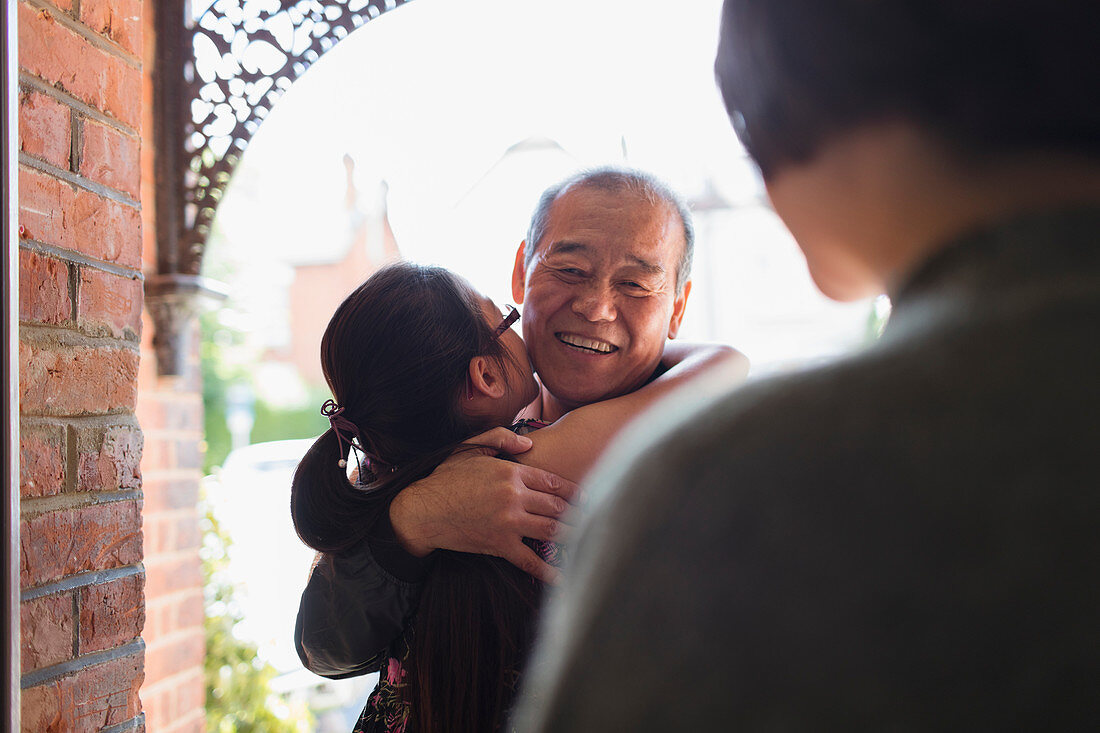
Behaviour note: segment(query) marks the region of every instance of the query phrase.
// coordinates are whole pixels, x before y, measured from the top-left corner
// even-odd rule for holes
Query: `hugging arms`
[[[373,672],[381,656],[404,630],[416,608],[423,580],[432,565],[431,552],[440,549],[504,557],[521,569],[545,581],[556,581],[559,572],[523,542],[524,537],[548,541],[558,539],[568,527],[561,520],[577,497],[577,483],[597,459],[607,444],[636,414],[691,382],[695,390],[721,392],[744,377],[748,362],[732,348],[712,345],[697,346],[669,343],[657,377],[635,392],[574,410],[551,425],[524,437],[500,427],[471,439],[480,449],[456,451],[428,476],[406,487],[389,505],[365,520],[372,524],[367,540],[348,553],[319,555],[302,598],[294,639],[303,663],[314,672],[334,679]],[[498,454],[514,456],[514,462],[497,459]]]

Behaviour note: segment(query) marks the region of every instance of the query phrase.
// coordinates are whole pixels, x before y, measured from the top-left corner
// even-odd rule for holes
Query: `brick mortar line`
[[[83,162],[84,132],[83,128],[84,122],[82,117],[76,109],[69,107],[70,117],[70,172],[78,174],[81,169]]]
[[[63,169],[35,158],[25,153],[19,152],[19,164],[42,173],[48,174],[87,191],[129,207],[139,212],[142,210],[141,204],[126,194]]]
[[[24,690],[45,684],[77,673],[98,665],[136,655],[143,654],[145,647],[144,641],[140,637],[123,645],[112,649],[86,655],[22,675],[20,688]]]
[[[20,521],[30,519],[47,513],[134,501],[144,501],[144,495],[140,489],[130,489],[121,491],[64,493],[43,497],[28,497],[20,500]]]
[[[143,711],[135,717],[127,721],[108,727],[100,729],[99,733],[123,733],[126,731],[132,731],[140,729],[145,723],[145,715]]]
[[[127,350],[140,353],[140,342],[110,337],[92,336],[63,325],[58,326],[20,321],[19,328],[21,342],[37,346],[60,346],[70,348],[85,346],[101,349]],[[60,417],[55,415],[40,415],[44,417]]]
[[[74,575],[49,583],[21,591],[21,603],[47,596],[59,594],[77,589],[99,585],[137,575],[145,572],[143,564],[139,564],[97,571],[88,571]]]
[[[85,413],[79,414],[63,414],[39,413],[21,413],[21,418],[28,418],[45,420],[50,419],[66,421],[71,420],[79,420],[87,418],[103,418],[106,420],[133,415],[133,411],[126,408],[117,408],[104,412],[89,414]]]
[[[79,476],[79,457],[77,428],[73,425],[66,423],[64,429],[65,450],[64,483],[62,493],[77,491]]]
[[[71,320],[60,324],[46,324],[34,321],[19,321],[21,333],[24,329],[39,329],[43,331],[65,332],[74,336],[81,336],[88,339],[107,340],[116,342],[116,346],[130,344],[136,347],[140,347],[140,336],[135,334],[130,338],[124,337],[120,338],[99,336],[82,328],[79,323]],[[67,344],[71,347],[81,344]],[[60,344],[65,339],[58,339]],[[129,349],[140,351],[141,349]]]
[[[78,658],[80,655],[80,625],[81,613],[79,593],[74,591],[71,596],[71,606],[73,623],[72,636],[72,658]]]
[[[22,90],[27,89],[39,92],[51,97],[57,101],[70,107],[99,123],[109,126],[131,138],[140,139],[138,133],[126,125],[68,93],[49,84],[35,76],[21,70],[19,76],[19,84]]]
[[[80,286],[80,276],[79,267],[75,266],[66,258],[58,260],[65,266],[68,277],[68,292],[70,295],[70,308],[69,319],[74,325],[80,322],[79,296]]]
[[[20,423],[23,428],[57,427],[65,427],[69,426],[90,428],[129,427],[140,429],[140,425],[136,417],[129,413],[117,415],[92,415],[63,418],[48,416],[20,416]]]
[[[109,38],[100,34],[50,3],[43,0],[23,0],[28,6],[49,12],[54,20],[64,27],[89,41],[93,46],[118,58],[132,68],[141,70],[142,66],[141,60],[117,43]]]
[[[145,281],[145,274],[140,270],[131,268],[96,259],[75,251],[66,249],[36,240],[23,238],[19,242],[20,249],[47,256],[84,267],[88,267],[133,280]]]

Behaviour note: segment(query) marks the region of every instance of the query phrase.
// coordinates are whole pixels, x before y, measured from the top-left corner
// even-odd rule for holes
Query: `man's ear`
[[[506,394],[507,386],[498,364],[494,360],[481,356],[475,356],[470,361],[468,375],[471,391],[470,396],[472,400],[481,397],[500,399]]]
[[[514,302],[518,305],[522,304],[524,300],[526,273],[525,253],[526,245],[525,240],[520,243],[516,253],[512,278],[512,294]]]
[[[684,286],[682,293],[674,299],[674,307],[669,326],[668,334],[668,338],[673,339],[677,336],[682,320],[687,301],[692,287],[692,282],[689,280]]]

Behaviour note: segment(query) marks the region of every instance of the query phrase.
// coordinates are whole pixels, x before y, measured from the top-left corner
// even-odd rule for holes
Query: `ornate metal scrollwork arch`
[[[154,94],[157,191],[156,202],[158,247],[157,274],[146,281],[146,296],[154,321],[159,373],[180,374],[191,301],[209,287],[199,277],[204,249],[219,202],[248,143],[281,95],[321,56],[365,23],[410,0],[217,0],[193,23],[188,0],[158,1],[156,79]]]

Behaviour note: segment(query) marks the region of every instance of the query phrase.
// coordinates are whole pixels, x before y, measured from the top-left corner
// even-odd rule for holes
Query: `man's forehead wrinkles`
[[[631,251],[625,251],[628,247],[624,245],[614,249],[630,266],[637,267],[650,274],[662,274],[666,272],[664,267]],[[547,249],[547,255],[564,254],[578,252],[591,255],[595,253],[595,248],[585,243],[566,240],[552,242]]]

